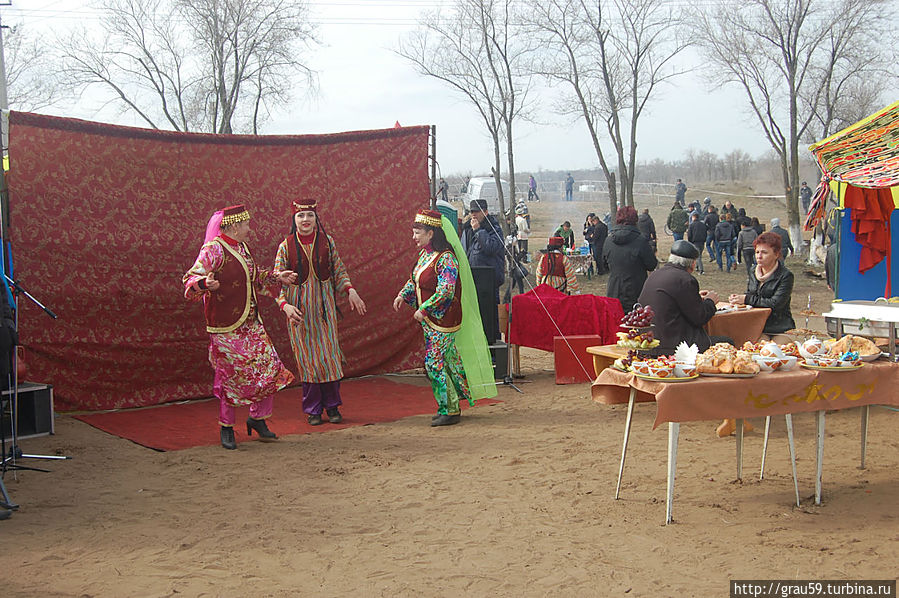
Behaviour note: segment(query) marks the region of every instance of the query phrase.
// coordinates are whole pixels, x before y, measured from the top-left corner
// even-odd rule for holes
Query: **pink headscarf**
[[[224,210],[219,210],[212,215],[207,225],[205,239],[204,243],[208,243],[217,237],[221,235],[221,225],[224,215]]]

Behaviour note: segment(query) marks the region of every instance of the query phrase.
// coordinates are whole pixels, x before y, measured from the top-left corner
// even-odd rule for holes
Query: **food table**
[[[899,394],[893,391],[899,381],[899,365],[882,360],[869,363],[856,370],[840,371],[825,371],[800,368],[789,372],[762,373],[751,379],[741,378],[701,377],[689,382],[673,384],[639,379],[632,373],[625,373],[610,368],[603,371],[592,385],[593,401],[604,404],[628,404],[625,442],[636,394],[640,392],[655,397],[657,412],[654,428],[666,421],[669,425],[668,462],[668,484],[666,523],[670,523],[672,507],[679,428],[680,422],[738,418],[738,474],[740,470],[742,419],[807,412],[816,412],[816,505],[821,503],[825,411],[861,407],[861,443],[863,460],[866,443],[868,409],[870,405],[879,404],[899,407]],[[788,418],[788,435],[792,446],[791,422]],[[621,471],[626,451],[626,443],[622,450]],[[794,462],[794,487],[796,487]]]
[[[716,313],[704,327],[710,336],[725,336],[731,338],[738,347],[747,341],[756,342],[760,338],[767,320],[771,312],[771,308],[748,308]],[[730,304],[724,303],[718,303],[719,309]]]

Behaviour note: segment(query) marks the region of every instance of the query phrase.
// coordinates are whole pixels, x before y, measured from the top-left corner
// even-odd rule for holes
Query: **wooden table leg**
[[[617,483],[616,488],[615,497],[616,501],[619,497],[621,483],[629,438],[635,402],[636,389],[631,386],[629,397],[627,413],[624,434],[621,457]]]
[[[736,426],[736,449],[737,471],[737,480],[742,480],[742,466],[743,462],[742,457],[743,440],[744,432],[744,420],[739,418],[735,420]]]
[[[677,449],[679,430],[679,423],[675,422],[669,422],[668,459],[667,494],[666,509],[666,525],[673,521],[672,512],[676,467]]]
[[[510,353],[509,357],[512,361],[512,375],[516,377],[520,376],[520,345],[509,345]]]
[[[816,471],[815,494],[815,505],[821,505],[823,465],[823,456],[825,425],[825,410],[816,411]]]

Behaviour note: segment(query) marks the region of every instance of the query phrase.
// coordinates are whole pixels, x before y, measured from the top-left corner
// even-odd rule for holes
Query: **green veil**
[[[496,397],[497,391],[491,357],[482,325],[476,292],[470,267],[458,235],[453,226],[446,216],[442,216],[442,229],[456,256],[459,267],[459,275],[462,285],[462,306],[463,314],[461,327],[455,334],[455,343],[463,363],[471,395],[471,406],[478,399]]]

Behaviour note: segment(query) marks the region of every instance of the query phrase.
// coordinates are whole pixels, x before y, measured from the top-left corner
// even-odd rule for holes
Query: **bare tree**
[[[443,82],[470,102],[481,116],[493,144],[494,163],[491,169],[496,183],[500,209],[504,214],[506,205],[501,181],[502,171],[502,140],[506,142],[505,152],[510,180],[510,202],[514,204],[514,144],[513,125],[524,113],[530,81],[522,65],[529,51],[525,37],[516,34],[512,11],[513,0],[457,0],[450,14],[445,17],[438,11],[424,14],[419,23],[419,28],[400,42],[396,52],[411,62],[419,72]],[[505,235],[510,231],[501,213],[499,220]]]
[[[133,112],[153,128],[170,128],[180,131],[205,131],[228,134],[238,130],[250,130],[255,133],[271,108],[288,102],[296,74],[303,75],[307,84],[313,84],[313,72],[301,61],[302,47],[315,42],[313,25],[308,21],[308,5],[300,0],[104,0],[104,38],[98,39],[81,30],[60,43],[64,58],[63,72],[71,86],[79,91],[96,85],[106,90],[110,102],[117,105],[125,112]]]
[[[61,89],[53,73],[53,58],[50,47],[33,35],[21,24],[8,28],[4,33],[4,61],[6,73],[9,107],[20,111],[36,111],[51,105],[59,98]]]
[[[633,206],[633,189],[635,178],[638,122],[650,99],[656,95],[660,85],[679,74],[672,62],[686,46],[678,37],[679,20],[670,5],[661,0],[547,0],[536,4],[526,18],[530,28],[542,41],[543,53],[534,70],[551,80],[567,86],[569,91],[559,106],[560,112],[584,118],[610,191],[610,209],[614,212],[618,199],[614,181],[616,169],[622,203]],[[601,137],[607,135],[614,149],[615,157],[608,159],[601,146]]]
[[[882,21],[880,16],[893,13],[891,0],[747,0],[740,4],[727,3],[711,9],[707,3],[697,6],[693,13],[695,33],[709,65],[709,73],[715,84],[736,83],[744,90],[750,109],[780,162],[791,236],[795,247],[802,247],[798,193],[800,177],[800,141],[807,133],[825,104],[825,97],[836,98],[839,94],[839,85],[834,85],[833,76],[839,64],[853,61],[852,45],[872,36],[887,48],[891,45],[887,40],[896,38],[885,25],[893,20]],[[875,50],[880,46],[868,45],[869,50]]]

